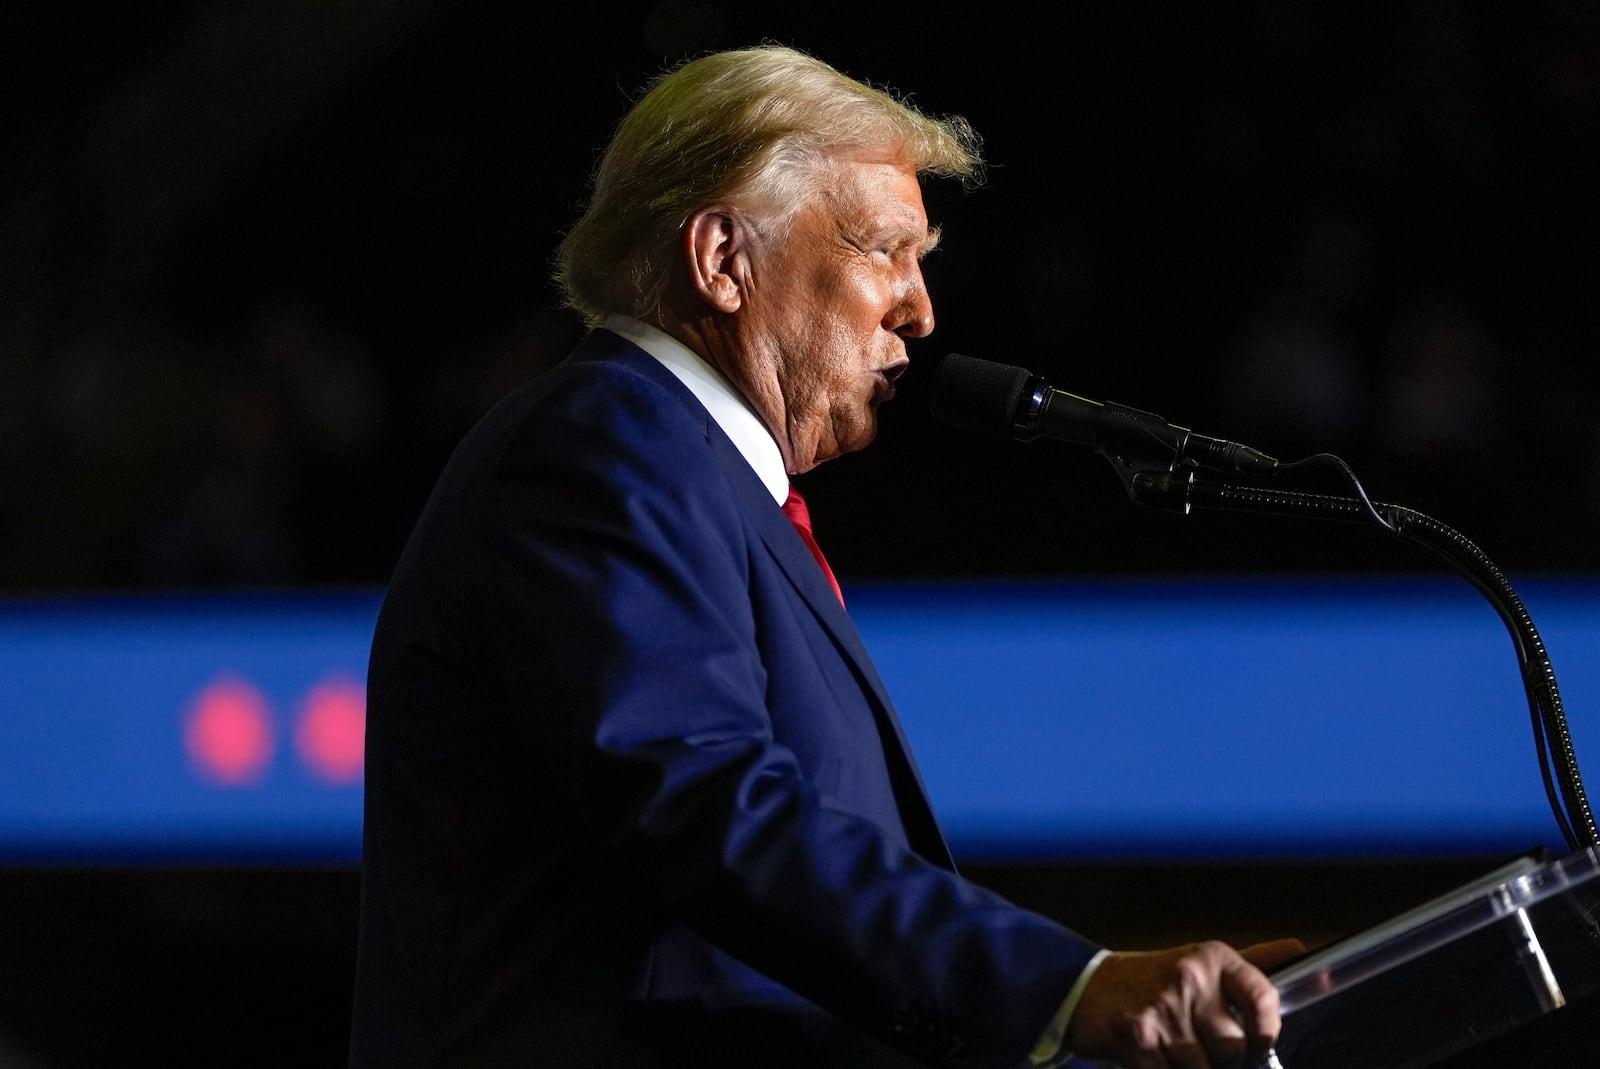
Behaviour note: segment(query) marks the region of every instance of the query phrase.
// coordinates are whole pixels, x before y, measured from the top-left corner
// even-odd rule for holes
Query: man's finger
[[[1264,970],[1271,970],[1283,963],[1306,953],[1308,948],[1301,940],[1294,938],[1284,938],[1256,944],[1243,948],[1239,951],[1240,955],[1258,968]]]
[[[1281,1026],[1278,993],[1264,973],[1240,958],[1224,966],[1221,978],[1224,998],[1234,1011],[1252,1049],[1263,1051],[1275,1042]]]

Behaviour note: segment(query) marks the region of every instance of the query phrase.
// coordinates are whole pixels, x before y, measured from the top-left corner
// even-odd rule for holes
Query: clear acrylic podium
[[[1554,862],[1526,856],[1382,924],[1324,947],[1277,970],[1271,977],[1280,995],[1283,1029],[1273,1057],[1257,1069],[1417,1069],[1437,1063],[1600,989],[1600,852],[1592,846]],[[1600,1060],[1600,1021],[1596,1022],[1596,1057]]]

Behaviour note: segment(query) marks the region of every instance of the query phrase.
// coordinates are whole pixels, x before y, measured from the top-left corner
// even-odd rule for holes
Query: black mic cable
[[[1122,476],[1131,500],[1142,505],[1189,514],[1194,508],[1252,511],[1340,520],[1369,520],[1402,540],[1414,543],[1467,578],[1499,613],[1514,643],[1530,710],[1540,769],[1548,800],[1563,837],[1571,848],[1600,846],[1600,831],[1586,796],[1551,663],[1529,613],[1500,569],[1470,540],[1425,514],[1371,500],[1348,464],[1332,454],[1317,454],[1286,465],[1248,446],[1199,435],[1146,412],[1093,401],[1060,391],[1026,369],[949,353],[935,373],[929,409],[942,422],[991,435],[1025,441],[1046,437],[1087,445],[1108,458]],[[1280,474],[1321,464],[1336,467],[1354,489],[1354,499],[1198,478],[1195,469],[1202,466],[1244,475]]]

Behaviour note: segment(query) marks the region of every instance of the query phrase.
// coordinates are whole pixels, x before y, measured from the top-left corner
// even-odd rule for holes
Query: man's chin
[[[876,437],[878,429],[877,405],[875,401],[867,409],[864,420],[844,431],[838,438],[841,454],[860,451],[872,444]]]
[[[844,455],[865,449],[875,441],[877,430],[876,420],[874,419],[862,427],[853,428],[847,433],[837,435],[832,443],[820,444],[809,464],[790,474],[797,474]]]
[[[842,456],[846,453],[857,453],[876,441],[879,433],[876,425],[865,432],[860,432],[852,437],[848,438],[838,446],[838,452],[833,456]]]

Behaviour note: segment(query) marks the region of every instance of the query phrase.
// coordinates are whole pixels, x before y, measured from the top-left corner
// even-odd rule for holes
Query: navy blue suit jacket
[[[595,331],[565,363],[505,399],[467,436],[445,469],[395,571],[378,620],[370,661],[362,912],[351,1066],[696,1066],[1020,1065],[1096,946],[956,875],[891,703],[856,632],[811,555],[747,463],[691,393],[656,360],[611,333]]]

